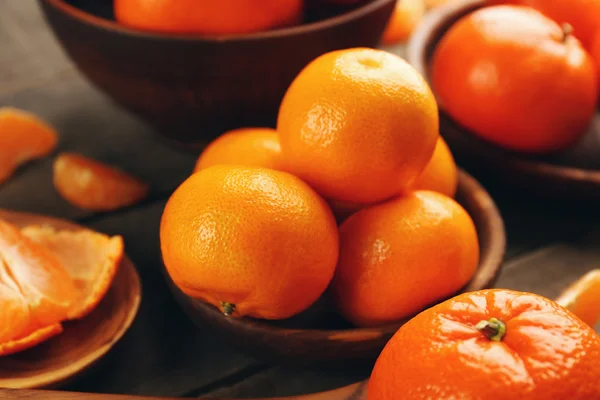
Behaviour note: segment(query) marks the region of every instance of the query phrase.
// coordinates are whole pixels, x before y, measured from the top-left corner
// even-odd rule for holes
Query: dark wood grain
[[[574,145],[560,152],[544,156],[536,157],[505,150],[486,141],[461,126],[440,106],[440,131],[455,154],[477,166],[487,169],[499,179],[523,190],[557,198],[566,198],[584,200],[600,200],[600,123],[600,111],[592,122],[586,135]],[[429,79],[430,60],[436,46],[447,30],[460,18],[485,5],[485,0],[467,0],[460,2],[455,2],[431,12],[423,22],[410,40],[408,51],[408,60],[422,75]]]
[[[326,20],[284,29],[241,36],[209,38],[205,37],[149,34],[126,29],[115,22],[95,16],[71,5],[63,0],[39,0],[54,32],[79,69],[97,86],[123,106],[151,123],[169,139],[186,144],[203,143],[229,129],[245,126],[274,126],[280,101],[289,85],[302,68],[319,55],[329,51],[351,47],[376,47],[396,0],[373,0],[354,10]]]
[[[108,292],[92,313],[83,319],[64,323],[63,333],[29,350],[10,356],[0,358],[0,387],[13,388],[45,388],[57,386],[71,380],[94,364],[110,350],[123,336],[134,320],[141,302],[141,286],[139,277],[130,259],[126,256]],[[78,231],[87,229],[64,220],[53,219],[37,215],[11,212],[0,209],[0,218],[21,227],[38,224],[49,225],[57,229]]]
[[[227,318],[216,308],[203,302],[184,295],[165,275],[175,296],[189,316],[201,327],[208,326],[217,331],[230,343],[262,359],[286,363],[306,363],[354,360],[374,360],[387,342],[404,322],[368,329],[358,329],[343,323],[332,308],[328,306],[326,297],[306,312],[287,321],[273,323],[245,318]],[[492,287],[501,266],[505,252],[505,234],[503,222],[494,202],[480,184],[462,170],[459,174],[457,198],[473,218],[478,234],[481,252],[479,267],[471,281],[462,291],[469,291]]]

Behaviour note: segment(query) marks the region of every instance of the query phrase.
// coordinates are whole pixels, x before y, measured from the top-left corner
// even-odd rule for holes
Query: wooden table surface
[[[293,395],[331,389],[368,377],[371,365],[302,368],[267,364],[237,351],[207,329],[198,329],[190,323],[176,305],[161,276],[158,231],[160,214],[169,195],[193,168],[195,156],[169,147],[156,139],[151,128],[121,109],[89,84],[66,57],[45,23],[35,0],[2,0],[0,4],[0,106],[13,106],[32,111],[51,122],[60,133],[60,151],[75,151],[119,166],[153,184],[153,192],[148,200],[134,207],[109,214],[91,214],[71,207],[56,194],[51,183],[51,157],[29,165],[0,188],[0,208],[40,213],[70,219],[106,233],[123,235],[128,253],[137,266],[143,281],[143,300],[140,312],[131,330],[100,365],[63,389],[90,392],[167,396],[214,397],[260,397]],[[531,291],[551,297],[583,273],[600,265],[600,212],[591,205],[576,205],[529,197],[519,192],[496,184],[492,178],[472,167],[468,170],[480,179],[497,201],[507,226],[509,248],[504,269],[496,286]]]

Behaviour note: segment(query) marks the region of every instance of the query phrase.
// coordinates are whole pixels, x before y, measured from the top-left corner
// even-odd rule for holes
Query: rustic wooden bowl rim
[[[459,168],[459,186],[464,187],[466,193],[471,195],[470,199],[478,204],[481,209],[487,209],[484,214],[488,224],[482,227],[477,224],[478,234],[487,238],[488,245],[481,255],[478,268],[470,282],[456,294],[483,289],[488,281],[494,281],[501,269],[506,249],[506,239],[503,219],[492,198],[477,180]],[[242,317],[238,318],[230,318],[229,322],[240,331],[249,331],[264,332],[270,334],[277,332],[282,335],[301,335],[310,337],[311,341],[319,341],[323,340],[353,342],[379,338],[383,332],[394,332],[410,318],[391,324],[370,328],[326,329],[307,328],[307,329],[281,327],[262,320]],[[170,280],[167,273],[163,269],[170,287],[189,301],[193,302],[216,318],[225,318],[218,308],[190,297],[182,293]],[[485,284],[479,281],[478,277],[487,277]]]
[[[67,3],[63,0],[42,0],[72,18],[105,30],[113,31],[123,35],[140,37],[157,40],[193,41],[203,43],[244,42],[295,36],[323,30],[344,24],[368,14],[395,0],[374,0],[353,10],[322,20],[296,26],[240,35],[216,35],[206,36],[195,34],[156,33],[128,28],[118,23],[89,13]]]
[[[458,2],[454,2],[441,6],[427,15],[414,33],[408,45],[407,52],[407,60],[429,81],[430,76],[428,51],[429,47],[438,46],[433,41],[440,27],[447,25],[449,20],[453,19],[457,16],[487,6],[485,0],[465,0]],[[484,143],[488,147],[499,153],[505,160],[521,170],[540,175],[550,176],[560,179],[577,182],[590,182],[600,185],[600,170],[586,169],[572,166],[555,164],[547,161],[531,159],[525,154],[521,154],[503,149],[482,139],[474,138]],[[459,125],[460,130],[468,135],[474,135],[467,129]],[[441,110],[454,124],[458,123],[441,108]]]

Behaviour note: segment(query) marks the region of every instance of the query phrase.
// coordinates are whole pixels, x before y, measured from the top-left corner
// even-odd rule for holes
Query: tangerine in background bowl
[[[373,0],[359,3],[355,7],[327,8],[314,12],[309,10],[307,20],[300,25],[245,35],[211,36],[148,33],[127,28],[114,21],[111,3],[80,0],[38,0],[51,28],[66,52],[83,74],[96,86],[123,107],[149,123],[161,134],[171,141],[193,148],[200,146],[225,131],[245,126],[274,126],[279,105],[289,85],[302,68],[319,55],[333,50],[355,47],[376,47],[394,7],[396,0]]]

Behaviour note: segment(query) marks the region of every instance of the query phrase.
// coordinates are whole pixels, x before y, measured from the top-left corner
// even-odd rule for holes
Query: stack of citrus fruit
[[[432,84],[442,107],[460,124],[485,140],[509,150],[537,154],[556,152],[572,146],[586,133],[595,115],[599,92],[600,46],[596,38],[600,33],[600,0],[490,0],[490,3],[509,3],[513,4],[486,6],[462,18],[451,27],[438,44],[432,59]]]
[[[358,326],[372,326],[398,321],[456,292],[470,280],[479,262],[479,244],[474,224],[465,210],[453,199],[457,186],[457,170],[451,152],[438,134],[438,110],[433,95],[425,80],[401,58],[383,51],[359,48],[323,54],[305,67],[290,86],[280,106],[276,130],[260,128],[238,130],[226,133],[208,146],[198,160],[194,173],[177,189],[167,203],[161,221],[160,236],[163,259],[171,279],[185,294],[217,306],[226,316],[271,319],[286,319],[308,308],[329,288],[341,314]],[[346,219],[337,227],[331,205],[348,205]]]

